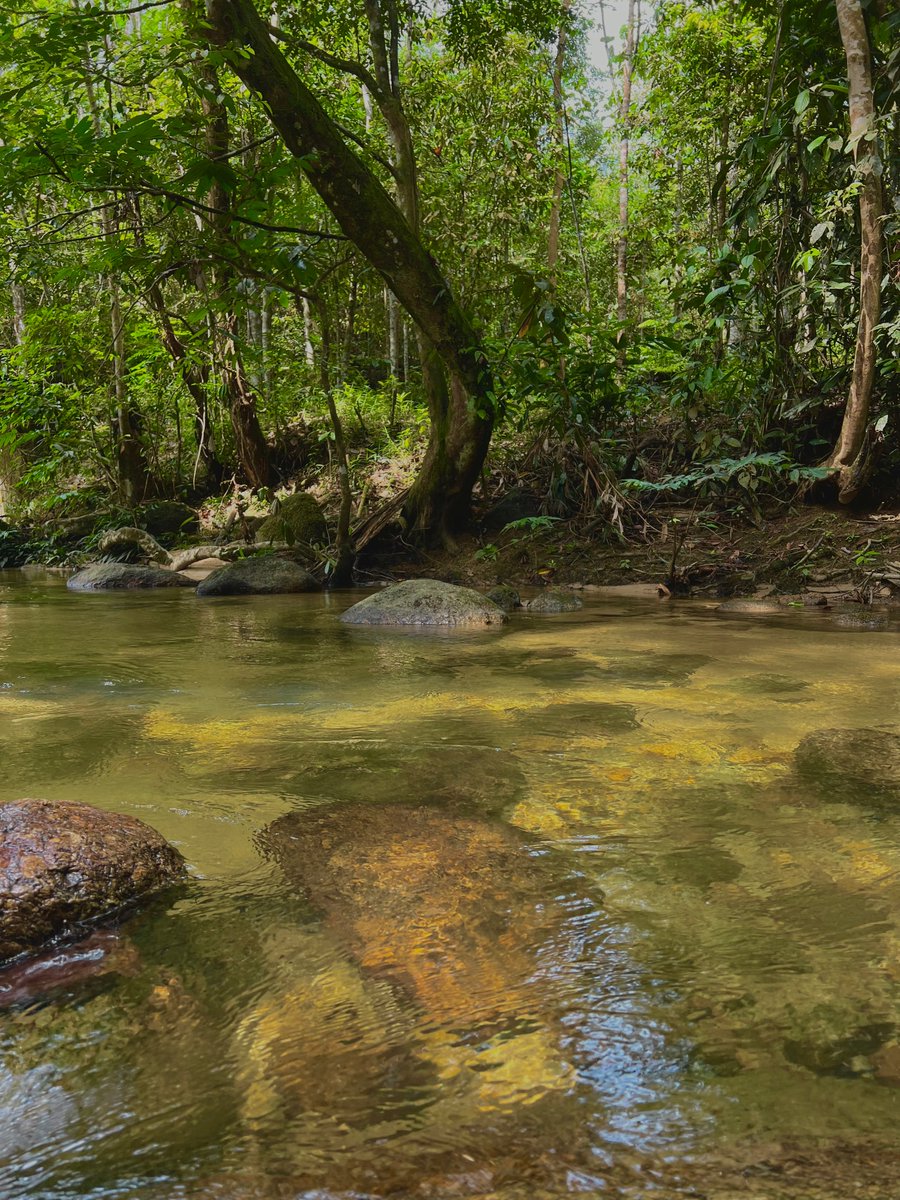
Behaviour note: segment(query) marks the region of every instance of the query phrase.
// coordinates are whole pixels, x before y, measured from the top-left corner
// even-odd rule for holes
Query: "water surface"
[[[657,1196],[894,1197],[900,1193],[900,787],[900,763],[867,763],[847,776],[796,765],[793,749],[816,730],[885,729],[900,723],[900,629],[858,634],[814,613],[724,619],[703,603],[662,607],[589,595],[583,612],[552,618],[515,617],[503,631],[421,633],[344,628],[336,615],[354,596],[197,599],[191,594],[69,595],[58,576],[0,574],[0,800],[35,795],[88,802],[146,819],[181,849],[193,871],[187,886],[150,904],[93,955],[96,966],[36,995],[9,994],[0,1016],[0,1196],[25,1200],[397,1196]]]

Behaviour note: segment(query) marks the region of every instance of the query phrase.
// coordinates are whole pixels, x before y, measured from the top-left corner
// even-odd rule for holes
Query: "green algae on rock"
[[[344,623],[360,625],[421,626],[468,626],[472,627],[501,625],[507,621],[506,613],[496,604],[474,590],[431,579],[415,579],[396,584],[357,603],[343,613],[340,618]]]
[[[156,831],[134,818],[100,810],[86,804],[25,799],[0,805],[0,962],[16,957],[129,904],[182,876],[185,867],[181,854]]]
[[[509,613],[522,606],[520,595],[514,587],[501,583],[485,593],[486,598],[499,606],[505,612]]]

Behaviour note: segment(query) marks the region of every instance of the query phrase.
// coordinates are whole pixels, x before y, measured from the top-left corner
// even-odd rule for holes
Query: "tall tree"
[[[849,99],[850,137],[856,170],[861,186],[859,193],[860,244],[859,291],[859,318],[850,388],[839,438],[829,463],[836,468],[840,501],[849,502],[857,495],[867,473],[866,437],[877,368],[875,331],[880,319],[883,260],[882,195],[882,165],[878,147],[871,52],[865,17],[860,0],[836,0],[838,21],[847,64]]]
[[[493,426],[493,380],[480,338],[456,300],[447,281],[413,225],[359,153],[351,149],[334,120],[273,41],[271,28],[262,20],[251,0],[207,0],[207,38],[224,53],[240,80],[265,103],[270,120],[348,239],[377,270],[414,321],[448,378],[440,392],[434,383],[428,389],[432,429],[425,460],[411,494],[408,511],[413,526],[451,538],[468,521],[472,491],[486,454]],[[392,146],[397,156],[397,187],[409,212],[417,202],[414,159],[406,152],[407,127],[391,87],[391,58],[375,66],[382,78],[371,81],[390,122]],[[382,18],[377,3],[368,3],[370,27]],[[382,31],[372,33],[373,52],[384,44]],[[396,53],[396,36],[391,34],[392,53]]]

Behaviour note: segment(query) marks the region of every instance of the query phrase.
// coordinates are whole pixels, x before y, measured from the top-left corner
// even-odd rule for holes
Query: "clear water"
[[[504,631],[423,633],[345,628],[335,618],[353,596],[197,600],[192,594],[69,595],[58,576],[0,575],[0,800],[35,795],[88,802],[143,818],[179,846],[192,868],[188,885],[147,905],[117,934],[98,939],[50,987],[0,985],[0,1196],[7,1200],[420,1196],[837,1197],[900,1195],[900,802],[870,803],[866,782],[798,774],[792,751],[809,732],[900,724],[900,632],[841,631],[818,613],[724,619],[702,603],[662,607],[599,597],[565,618],[515,618]]]

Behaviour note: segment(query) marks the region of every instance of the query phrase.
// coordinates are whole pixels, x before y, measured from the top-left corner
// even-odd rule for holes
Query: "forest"
[[[900,115],[900,0],[0,0],[0,1199],[15,1200],[897,1200],[900,1195]]]
[[[431,546],[494,558],[507,542],[541,546],[530,566],[572,542],[583,556],[609,545],[615,562],[659,538],[671,510],[686,524],[763,525],[804,503],[872,508],[896,501],[899,319],[896,250],[900,185],[900,10],[883,0],[628,3],[623,29],[575,2],[397,4],[390,0],[299,6],[230,2],[9,0],[0,13],[3,289],[0,298],[0,494],[7,519],[3,561],[58,561],[95,547],[100,531],[154,498],[179,498],[221,525],[226,513],[265,513],[279,495],[310,489],[329,515],[318,562],[334,582],[349,582],[370,545]],[[512,491],[499,540],[470,542],[482,514]]]

